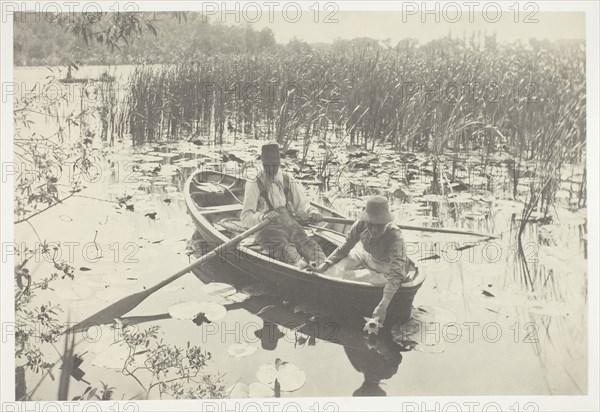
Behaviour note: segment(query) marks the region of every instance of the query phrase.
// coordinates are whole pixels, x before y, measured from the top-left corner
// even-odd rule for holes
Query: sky
[[[585,39],[585,14],[581,12],[532,12],[516,14],[509,10],[504,10],[498,15],[491,8],[485,18],[482,11],[474,11],[471,18],[467,10],[463,10],[461,16],[449,8],[446,14],[441,13],[437,23],[435,14],[428,15],[418,12],[414,15],[404,14],[400,11],[340,11],[334,12],[321,10],[316,17],[314,11],[304,10],[296,22],[290,22],[296,19],[295,11],[290,8],[284,18],[283,11],[275,11],[270,17],[265,9],[262,14],[261,19],[252,25],[256,31],[268,26],[273,30],[278,43],[285,43],[295,37],[309,43],[320,42],[332,42],[335,38],[348,39],[359,37],[368,37],[379,40],[391,39],[392,45],[405,38],[416,38],[422,43],[452,34],[461,37],[480,30],[490,35],[496,33],[498,42],[512,42],[520,39],[525,42],[530,38],[555,40],[560,39]],[[247,13],[242,12],[240,22],[236,23],[233,15],[219,16],[215,15],[211,19],[221,20],[223,24],[248,24],[249,20],[253,22],[258,15],[248,8]],[[326,22],[328,18],[337,22]],[[319,20],[316,24],[315,17]],[[515,22],[515,16],[519,21]]]

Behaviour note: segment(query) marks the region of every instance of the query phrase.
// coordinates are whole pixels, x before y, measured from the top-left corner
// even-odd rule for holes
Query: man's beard
[[[268,168],[268,172],[266,169],[265,172],[265,179],[268,184],[272,184],[275,183],[275,179],[277,175],[279,172],[279,170],[278,169],[275,173],[272,168]]]

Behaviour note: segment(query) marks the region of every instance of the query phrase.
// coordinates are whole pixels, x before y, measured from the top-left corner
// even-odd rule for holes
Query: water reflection
[[[364,380],[361,386],[353,392],[353,396],[387,396],[386,392],[379,386],[382,380],[389,379],[397,373],[400,364],[402,360],[402,356],[397,345],[388,338],[371,335],[363,339],[363,345],[358,347],[352,346],[344,346],[345,352],[353,367],[364,375]]]
[[[254,331],[254,335],[260,340],[262,349],[266,350],[271,351],[275,350],[280,339],[286,335],[281,331],[276,323],[269,321],[271,320],[264,319],[262,329]]]
[[[295,306],[290,302],[284,301],[282,297],[264,295],[252,297],[244,302],[224,305],[228,311],[242,310],[258,316],[263,320],[262,328],[254,331],[254,335],[260,340],[262,349],[268,351],[274,351],[281,340],[288,340],[293,335],[295,347],[314,346],[321,340],[342,346],[349,361],[356,371],[364,376],[360,387],[353,392],[353,396],[386,396],[386,392],[381,387],[381,381],[392,378],[397,372],[402,359],[399,346],[392,339],[390,334],[366,335],[362,329],[363,324],[357,324],[355,319],[345,319],[341,314],[309,314],[294,310]],[[203,283],[218,282],[229,283],[240,290],[248,281],[221,263],[212,261],[193,272]],[[310,303],[302,306],[310,307]]]

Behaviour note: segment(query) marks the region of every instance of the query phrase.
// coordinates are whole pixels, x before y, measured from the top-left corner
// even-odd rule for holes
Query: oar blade
[[[142,291],[133,295],[127,296],[121,299],[100,311],[81,321],[67,330],[65,333],[74,333],[82,331],[94,326],[111,323],[112,321],[121,317],[132,310],[140,304],[148,295],[147,291]]]

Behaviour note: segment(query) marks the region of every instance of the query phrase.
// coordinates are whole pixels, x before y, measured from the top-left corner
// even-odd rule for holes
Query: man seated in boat
[[[314,222],[322,221],[322,215],[310,202],[299,183],[292,180],[288,174],[280,169],[280,153],[278,143],[262,145],[261,156],[263,167],[254,182],[248,181],[245,187],[244,203],[241,215],[241,221],[244,226],[251,227],[265,220],[270,220],[271,224],[257,233],[254,240],[274,258],[303,269],[309,266],[316,267],[324,262],[326,257],[318,243],[309,238],[302,226],[296,221],[296,216],[304,220],[309,219]]]
[[[365,280],[375,283],[384,283],[383,295],[380,302],[373,312],[372,317],[376,323],[383,325],[385,321],[387,309],[392,299],[402,284],[412,281],[408,274],[409,263],[401,230],[392,223],[393,219],[389,207],[387,199],[380,196],[373,196],[367,200],[366,207],[356,222],[352,226],[345,243],[318,267],[317,272],[353,280]],[[366,270],[356,270],[361,268],[366,268]]]

